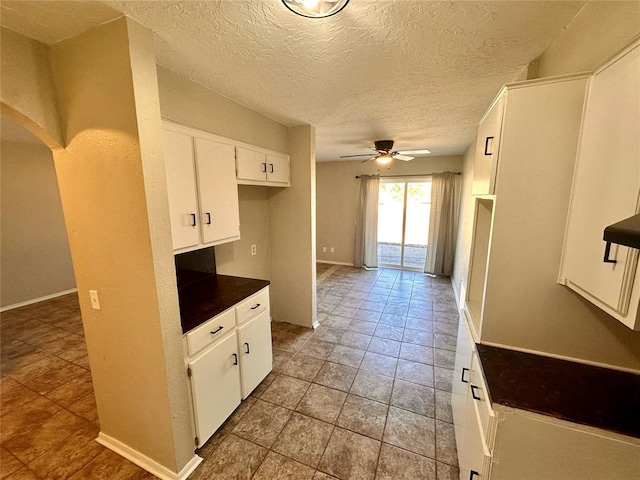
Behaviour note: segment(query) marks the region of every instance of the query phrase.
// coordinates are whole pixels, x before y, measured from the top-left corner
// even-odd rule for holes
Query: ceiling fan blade
[[[367,154],[351,155],[341,156],[338,158],[349,158],[356,157],[371,156],[371,154],[369,153]]]
[[[400,154],[397,154],[393,156],[393,159],[398,160],[405,161],[409,161],[414,159],[414,157],[404,155]]]
[[[372,156],[374,157],[371,157],[367,159],[361,161],[360,163],[365,163],[373,160],[377,158],[377,156]]]
[[[431,153],[430,150],[426,149],[420,149],[416,150],[407,150],[399,151],[398,153],[402,154],[417,155],[426,155]]]

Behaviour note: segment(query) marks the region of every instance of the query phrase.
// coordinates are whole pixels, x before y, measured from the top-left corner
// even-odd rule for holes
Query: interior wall
[[[451,279],[454,293],[460,305],[460,288],[461,282],[466,283],[468,273],[473,229],[474,201],[472,193],[475,153],[476,137],[463,155],[462,176],[459,217],[455,250],[454,267]]]
[[[316,194],[315,128],[310,125],[290,128],[291,187],[270,189],[269,199],[271,235],[271,271],[272,275],[271,292],[272,317],[276,320],[311,327],[316,323],[316,308],[315,227]]]
[[[269,188],[260,186],[238,185],[241,239],[230,243],[215,246],[216,270],[218,274],[264,279],[269,281],[271,273],[271,252],[269,210]],[[251,255],[251,247],[256,244],[256,256]]]
[[[165,68],[158,66],[158,78],[161,113],[164,119],[190,126],[214,134],[271,150],[285,153],[289,153],[289,135],[288,128],[233,101],[201,86]],[[271,248],[268,199],[269,187],[239,186],[241,240],[215,247],[217,272],[221,274],[266,279],[271,279],[271,260],[269,254]],[[252,256],[250,246],[256,244],[257,255]]]
[[[3,104],[3,113],[10,114],[19,112],[23,116],[22,120],[29,119],[29,130],[35,133],[49,148],[59,148],[63,143],[63,136],[60,124],[57,97],[49,59],[49,47],[39,42],[5,28],[0,28],[0,67],[2,74],[2,82],[0,82],[0,97]]]
[[[384,175],[416,175],[447,171],[462,171],[463,161],[462,156],[444,156],[442,157],[420,157],[408,162],[394,161],[388,169],[380,167],[373,162],[362,163],[358,160],[353,161],[319,162],[316,167],[317,189],[317,226],[316,257],[318,261],[333,262],[353,265],[355,252],[355,228],[357,213],[360,183],[356,176],[377,174]],[[327,252],[321,250],[326,246]],[[334,247],[334,252],[329,251]]]
[[[193,439],[191,435],[187,378],[183,370],[182,340],[172,252],[166,185],[161,146],[160,113],[157,89],[152,33],[128,19],[121,18],[54,45],[50,50],[64,127],[66,149],[53,152],[77,283],[100,424],[102,441],[115,439],[172,472],[178,473],[193,456]],[[101,310],[92,310],[87,292],[90,288],[100,295]]]
[[[34,137],[32,143],[16,143],[3,140],[1,144],[0,190],[1,194],[0,235],[1,254],[0,285],[0,307],[5,307],[74,289],[75,281],[58,187],[51,150]]]
[[[595,1],[586,3],[578,14],[562,33],[539,59],[539,77],[544,77],[577,72],[595,70],[640,35],[640,1]]]

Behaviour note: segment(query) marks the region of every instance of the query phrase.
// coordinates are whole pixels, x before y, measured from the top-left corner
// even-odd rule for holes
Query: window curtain
[[[379,176],[361,176],[360,181],[359,207],[357,216],[355,253],[354,266],[358,268],[364,267],[373,268],[378,267],[377,248],[378,208],[379,186],[380,181]]]
[[[458,206],[458,177],[455,173],[446,172],[432,175],[431,204],[427,253],[424,272],[429,274],[451,276],[453,269],[454,254],[456,238],[456,222]]]

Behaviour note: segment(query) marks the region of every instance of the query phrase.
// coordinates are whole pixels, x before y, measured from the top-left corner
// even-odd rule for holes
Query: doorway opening
[[[378,263],[380,267],[417,271],[423,271],[426,260],[431,201],[431,179],[427,177],[381,179],[379,189],[378,224]]]

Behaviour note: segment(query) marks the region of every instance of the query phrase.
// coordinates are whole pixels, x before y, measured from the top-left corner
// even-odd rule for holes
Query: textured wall
[[[0,216],[1,272],[0,306],[4,307],[76,288],[75,281],[52,155],[50,149],[42,144],[30,143],[10,143],[3,141],[1,145],[1,200],[2,212]]]
[[[356,175],[378,173],[378,168],[375,162],[361,163],[357,161],[340,161],[338,162],[321,162],[317,164],[317,240],[316,255],[318,260],[354,264],[355,224],[357,213],[360,181],[355,178]],[[409,175],[448,171],[462,171],[462,157],[456,156],[447,157],[425,157],[417,158],[409,162],[395,161],[389,169],[379,169],[380,175]],[[322,246],[327,246],[327,252],[322,252]],[[335,253],[330,253],[330,247],[334,247]]]

